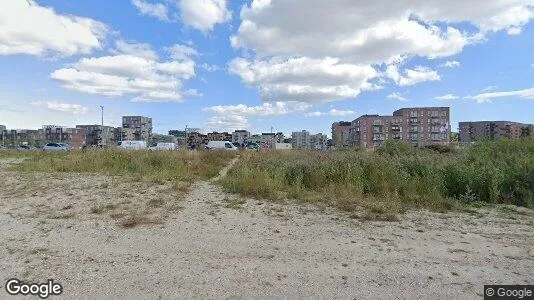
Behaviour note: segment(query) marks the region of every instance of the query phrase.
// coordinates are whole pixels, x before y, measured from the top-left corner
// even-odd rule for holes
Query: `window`
[[[233,145],[229,143],[225,143],[225,147],[228,148],[233,148]]]

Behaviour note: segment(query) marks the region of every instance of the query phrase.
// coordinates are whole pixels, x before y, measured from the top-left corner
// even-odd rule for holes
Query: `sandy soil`
[[[15,277],[33,282],[44,282],[51,277],[62,284],[65,291],[61,298],[113,299],[196,298],[303,298],[380,299],[449,298],[476,299],[482,297],[483,284],[534,284],[534,211],[524,209],[514,212],[501,208],[483,209],[470,213],[437,214],[425,212],[412,212],[402,216],[400,222],[371,222],[352,219],[337,212],[309,206],[272,204],[225,194],[211,182],[196,182],[186,194],[168,184],[126,182],[101,175],[75,174],[26,174],[10,172],[3,167],[17,160],[3,160],[0,164],[0,277],[2,286],[8,278]],[[122,228],[125,217],[151,215],[135,228]],[[3,288],[0,297],[5,300],[7,294]],[[111,205],[104,210],[94,209]]]

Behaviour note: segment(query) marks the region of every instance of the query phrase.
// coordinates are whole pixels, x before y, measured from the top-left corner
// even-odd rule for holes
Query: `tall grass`
[[[140,151],[92,150],[86,151],[75,151],[64,153],[52,153],[36,152],[23,154],[28,158],[22,163],[14,166],[13,170],[22,171],[57,172],[79,172],[102,173],[111,175],[128,176],[140,180],[165,181],[192,181],[198,179],[206,179],[216,176],[221,168],[225,166],[236,154],[229,152],[218,152],[200,151],[196,152],[186,151],[171,152],[167,151],[150,152]]]
[[[500,140],[493,142],[481,142],[464,151],[449,151],[445,149],[415,149],[406,144],[390,141],[376,151],[344,151],[324,152],[302,151],[246,153],[240,162],[228,173],[228,177],[220,182],[227,191],[254,197],[275,200],[290,198],[308,202],[322,202],[350,212],[359,207],[364,207],[371,211],[401,212],[412,208],[424,208],[440,211],[448,210],[460,203],[480,201],[491,203],[505,203],[534,208],[534,138],[525,140]]]

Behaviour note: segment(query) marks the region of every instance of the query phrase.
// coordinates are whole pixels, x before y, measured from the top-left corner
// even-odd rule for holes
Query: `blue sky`
[[[453,130],[459,121],[478,120],[507,120],[534,123],[534,4],[534,0],[512,0],[489,4],[484,0],[462,1],[413,0],[411,4],[393,4],[385,0],[369,1],[269,0],[226,1],[222,0],[126,0],[115,1],[93,0],[13,0],[0,3],[0,107],[0,123],[10,128],[37,128],[44,124],[69,125],[99,123],[101,105],[105,105],[105,124],[119,126],[122,114],[146,115],[153,118],[156,132],[161,133],[187,126],[219,131],[246,129],[256,132],[280,131],[286,133],[303,129],[330,134],[330,123],[341,120],[352,120],[363,114],[389,114],[401,107],[450,106]]]

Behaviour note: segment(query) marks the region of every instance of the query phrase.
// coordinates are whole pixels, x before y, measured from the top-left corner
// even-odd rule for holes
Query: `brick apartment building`
[[[51,125],[43,125],[44,137],[45,142],[59,142],[68,143],[72,148],[77,149],[87,144],[86,130],[83,128],[69,128]]]
[[[225,132],[220,133],[218,132],[212,132],[207,134],[207,139],[210,141],[231,141],[232,139],[232,134]]]
[[[512,138],[518,138],[530,136],[534,134],[534,125],[508,121],[479,121],[475,122],[459,122],[459,139],[460,143],[470,143],[474,141],[484,139],[493,140],[501,137]]]
[[[76,128],[79,129],[84,130],[85,134],[85,144],[88,146],[105,146],[109,147],[116,146],[117,142],[116,135],[116,129],[110,126],[92,125],[77,125]]]
[[[148,142],[150,142],[152,138],[152,133],[153,129],[152,118],[141,116],[123,116],[122,121],[121,140],[142,140]]]
[[[349,136],[349,143],[354,146],[367,148],[378,147],[387,139],[393,139],[405,141],[415,146],[421,147],[431,145],[448,145],[450,142],[450,109],[447,107],[426,107],[422,108],[403,108],[394,112],[392,116],[366,115],[359,117],[353,121]]]
[[[341,121],[340,122],[336,122],[332,124],[332,146],[337,147],[343,147],[350,146],[350,130],[352,126],[352,122]]]

